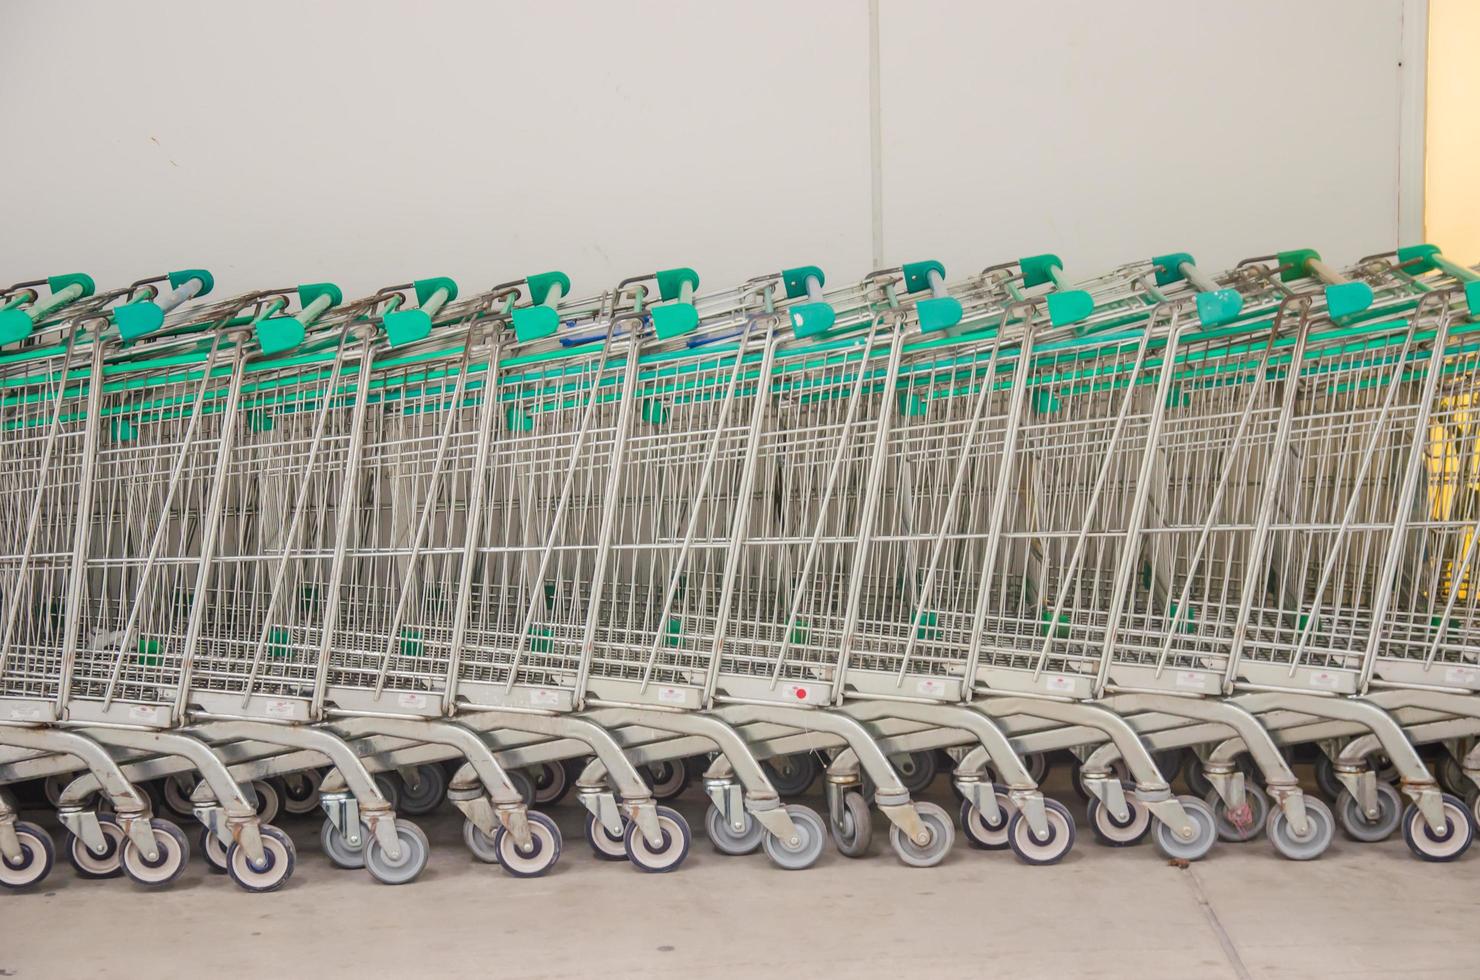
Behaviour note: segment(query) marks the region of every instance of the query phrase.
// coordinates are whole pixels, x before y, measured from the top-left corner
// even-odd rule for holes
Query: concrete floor
[[[1026,867],[1005,852],[977,853],[960,842],[943,866],[911,870],[893,858],[879,817],[872,856],[854,861],[830,852],[809,872],[775,870],[763,856],[724,857],[697,830],[690,858],[677,874],[649,875],[593,859],[583,839],[579,806],[571,800],[553,809],[567,843],[555,874],[521,881],[471,859],[460,842],[460,817],[448,807],[421,821],[434,847],[428,870],[419,882],[399,888],[376,886],[365,873],[331,868],[317,848],[317,821],[286,821],[299,849],[298,873],[279,894],[247,895],[207,872],[199,859],[169,891],[150,893],[121,880],[82,881],[62,862],[41,892],[0,896],[0,977],[200,977],[204,975],[517,977],[748,976],[766,972],[777,977],[1144,977],[1479,976],[1480,850],[1451,865],[1428,865],[1411,857],[1400,839],[1362,846],[1340,838],[1322,860],[1298,865],[1277,858],[1265,842],[1218,846],[1209,858],[1185,870],[1170,866],[1150,844],[1115,851],[1094,842],[1072,793],[1056,778],[1049,792],[1074,807],[1082,827],[1075,851],[1058,867]],[[678,804],[695,828],[702,828],[703,793],[692,787]],[[944,779],[928,796],[951,805]]]

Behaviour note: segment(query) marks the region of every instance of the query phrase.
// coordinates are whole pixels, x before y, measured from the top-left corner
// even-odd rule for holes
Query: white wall
[[[836,279],[871,269],[877,248],[888,263],[937,256],[956,274],[1021,254],[1053,249],[1080,273],[1146,253],[1185,248],[1212,266],[1252,253],[1312,244],[1338,260],[1395,245],[1397,222],[1400,0],[988,3],[906,0],[746,0],[742,2],[373,2],[262,0],[247,2],[9,0],[0,7],[0,115],[13,128],[0,163],[5,202],[0,275],[10,281],[80,268],[111,284],[174,267],[206,265],[232,290],[330,278],[355,292],[421,275],[453,275],[471,288],[556,266],[587,291],[659,266],[691,265],[714,287],[791,264],[819,263]],[[870,18],[879,29],[881,241],[875,241],[870,182]]]

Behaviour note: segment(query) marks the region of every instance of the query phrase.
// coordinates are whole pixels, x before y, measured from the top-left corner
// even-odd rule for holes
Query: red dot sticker
[[[803,701],[807,696],[807,689],[799,687],[795,689],[796,698]]]

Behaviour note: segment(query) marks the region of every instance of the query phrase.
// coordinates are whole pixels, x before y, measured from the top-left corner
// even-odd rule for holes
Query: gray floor
[[[763,856],[724,858],[698,833],[686,866],[672,875],[647,875],[592,859],[581,835],[580,809],[570,801],[553,810],[568,842],[556,873],[539,880],[516,880],[471,859],[460,843],[460,819],[449,808],[422,820],[435,850],[424,878],[404,888],[377,887],[364,873],[335,870],[319,855],[314,822],[287,822],[299,848],[298,873],[282,893],[244,895],[194,862],[186,877],[167,892],[145,892],[121,880],[84,881],[62,863],[41,892],[0,896],[0,977],[367,976],[517,977],[748,976],[765,971],[775,977],[969,976],[1140,977],[1480,976],[1480,848],[1455,865],[1428,865],[1410,857],[1401,840],[1362,846],[1340,839],[1320,861],[1297,865],[1277,858],[1265,842],[1219,846],[1208,859],[1185,870],[1169,866],[1149,844],[1119,851],[1099,846],[1084,827],[1074,853],[1057,867],[1025,867],[1005,853],[978,853],[961,844],[941,867],[922,871],[901,866],[888,850],[880,820],[871,857],[852,861],[830,851],[815,869],[793,874],[774,870]],[[692,788],[678,804],[695,827],[702,827],[703,797]],[[1071,793],[1056,779],[1049,789],[1083,815]],[[949,805],[943,779],[930,796]]]

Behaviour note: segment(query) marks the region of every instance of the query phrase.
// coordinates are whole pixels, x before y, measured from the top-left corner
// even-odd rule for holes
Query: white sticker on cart
[[[399,695],[398,701],[401,707],[416,709],[422,709],[427,707],[429,703],[429,698],[424,694],[413,692],[404,692]]]
[[[155,722],[159,717],[160,709],[152,706],[139,705],[135,705],[130,708],[129,715],[132,720],[151,722]]]
[[[42,711],[40,707],[33,707],[31,708],[11,708],[9,712],[9,719],[15,721],[39,721],[42,717]]]
[[[1480,677],[1480,672],[1474,668],[1464,667],[1451,667],[1446,670],[1445,678],[1447,683],[1462,686],[1474,686]]]
[[[560,703],[560,695],[558,691],[546,689],[532,689],[529,694],[530,705],[542,707],[558,707]]]
[[[1074,681],[1072,677],[1061,675],[1053,675],[1045,678],[1044,683],[1045,689],[1052,692],[1069,692],[1073,690],[1074,686]]]
[[[688,699],[686,691],[682,688],[667,686],[661,686],[657,688],[657,697],[659,701],[663,703],[680,704],[686,703]]]
[[[1309,684],[1313,687],[1328,689],[1338,689],[1341,685],[1341,675],[1327,671],[1316,671],[1309,674]]]
[[[917,693],[929,696],[944,696],[947,687],[943,681],[936,679],[922,679],[917,682]]]
[[[1208,677],[1195,671],[1177,671],[1175,677],[1175,685],[1180,688],[1198,690],[1206,690]]]
[[[818,700],[816,694],[808,687],[801,685],[790,685],[787,689],[788,696],[792,699],[799,702],[814,702]]]
[[[285,699],[268,699],[264,705],[264,710],[267,715],[275,717],[292,717],[295,712],[295,706],[293,701]]]

